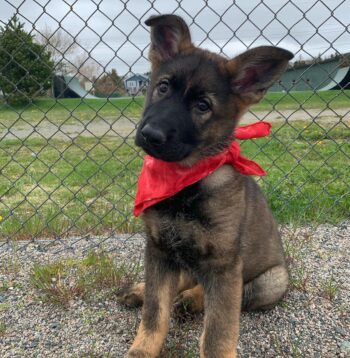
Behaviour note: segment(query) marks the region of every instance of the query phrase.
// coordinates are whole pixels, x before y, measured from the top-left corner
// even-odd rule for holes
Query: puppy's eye
[[[203,99],[201,100],[196,104],[196,108],[202,113],[204,113],[210,110],[210,104],[207,100]]]
[[[169,82],[167,80],[163,80],[158,86],[158,90],[159,94],[162,94],[163,95],[167,93],[169,88]]]

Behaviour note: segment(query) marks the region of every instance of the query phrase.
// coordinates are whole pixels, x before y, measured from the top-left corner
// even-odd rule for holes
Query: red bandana
[[[234,140],[228,149],[216,155],[205,158],[197,162],[194,166],[190,167],[183,166],[175,162],[166,162],[152,157],[148,155],[145,156],[143,166],[138,181],[137,192],[134,205],[134,215],[138,216],[147,208],[176,194],[186,187],[191,185],[199,181],[213,172],[224,164],[230,164],[239,172],[245,175],[255,175],[262,176],[267,173],[255,162],[245,157],[240,154],[240,145]],[[240,127],[235,130],[234,135],[235,139],[243,140],[267,136],[270,133],[271,123],[261,121],[250,125]]]

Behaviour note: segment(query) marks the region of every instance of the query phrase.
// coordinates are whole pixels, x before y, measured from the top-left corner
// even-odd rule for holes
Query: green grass
[[[27,239],[33,237],[63,237],[67,235],[106,234],[113,232],[131,233],[141,230],[141,221],[132,216],[133,200],[135,193],[137,178],[142,162],[140,154],[131,141],[123,142],[119,139],[110,137],[98,138],[78,138],[72,142],[57,140],[29,139],[22,142],[18,140],[2,140],[0,150],[0,166],[1,170],[0,183],[0,214],[3,218],[1,222],[0,238],[8,238]],[[267,170],[268,176],[258,179],[276,216],[281,223],[338,223],[348,217],[350,210],[350,197],[349,193],[350,181],[350,130],[346,124],[340,122],[336,125],[298,122],[274,125],[272,137],[242,142],[242,153],[257,161]]]
[[[138,173],[141,163],[141,159],[131,143],[118,141],[114,138],[105,138],[101,140],[94,138],[79,138],[72,143],[61,141],[51,141],[47,144],[45,140],[37,139],[27,140],[22,143],[18,140],[3,141],[0,152],[0,165],[2,172],[0,179],[0,214],[4,217],[1,226],[0,237],[10,235],[19,238],[26,238],[33,236],[55,237],[77,233],[82,235],[90,233],[101,234],[114,231],[127,232],[138,230],[139,222],[132,215],[132,204]],[[12,156],[17,161],[11,160]]]
[[[244,152],[248,154],[248,158],[254,158],[269,172],[266,177],[261,178],[260,183],[268,198],[270,205],[280,222],[300,224],[309,222],[324,223],[337,223],[349,217],[350,207],[350,136],[349,123],[327,124],[320,125],[315,123],[293,122],[288,124],[274,126],[273,135],[271,139],[266,138],[247,142],[242,145]]]
[[[122,116],[126,116],[130,118],[139,118],[143,108],[144,100],[143,96],[133,98],[101,99],[98,100],[90,99],[61,99],[57,100],[50,98],[40,98],[27,105],[10,107],[0,102],[0,128],[6,129],[12,126],[20,127],[29,123],[34,126],[48,121],[56,125],[63,124],[72,124],[80,122],[88,122],[94,120],[114,120]]]
[[[122,116],[124,116],[138,120],[140,118],[144,102],[144,97],[128,98],[104,99],[94,100],[96,99],[61,99],[57,100],[50,98],[40,98],[35,100],[30,104],[24,106],[10,107],[0,103],[0,129],[6,129],[12,126],[20,127],[29,123],[32,125],[38,125],[49,121],[55,124],[72,124],[80,122],[89,122],[93,120],[114,120]],[[315,108],[322,109],[329,107],[333,109],[350,107],[350,90],[342,91],[330,91],[318,92],[308,91],[284,93],[280,92],[269,92],[263,100],[252,108],[255,111],[270,111],[274,109],[280,110],[291,109],[296,110],[300,108],[309,109]]]
[[[342,91],[334,90],[328,91],[320,91],[322,92],[306,91],[290,92],[286,93],[278,92],[269,92],[261,102],[253,107],[253,110],[257,111],[264,110],[273,110],[271,109],[284,110],[289,109],[296,110],[301,108],[306,109],[321,109],[332,108],[330,109],[346,108],[350,108],[350,90],[344,90]]]

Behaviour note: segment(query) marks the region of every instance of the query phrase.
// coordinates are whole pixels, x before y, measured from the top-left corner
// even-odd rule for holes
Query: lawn
[[[0,225],[0,238],[14,237],[20,239],[34,237],[64,237],[68,235],[108,234],[114,231],[128,233],[139,231],[142,223],[131,215],[137,178],[142,162],[142,155],[131,140],[123,141],[115,137],[89,138],[79,137],[72,141],[35,139],[19,140],[2,140],[0,147],[0,214],[2,218]],[[348,124],[340,123],[336,125],[309,123],[295,121],[287,124],[275,124],[272,137],[242,142],[242,152],[250,158],[254,158],[268,171],[268,175],[259,181],[268,198],[271,206],[280,223],[338,223],[349,217],[350,207],[350,133]]]
[[[328,91],[320,91],[322,92],[306,91],[290,92],[286,93],[278,92],[269,92],[261,102],[253,107],[253,111],[269,111],[275,109],[281,111],[288,109],[296,110],[299,109],[324,109],[329,108],[333,109],[344,108],[350,108],[350,90],[344,90],[340,91],[332,90]]]
[[[25,106],[9,107],[0,103],[0,131],[12,127],[19,128],[28,124],[33,126],[40,125],[50,122],[57,125],[66,124],[74,124],[80,121],[85,123],[94,120],[114,120],[121,117],[127,117],[139,120],[144,102],[144,97],[134,97],[136,98],[97,99],[62,99],[58,100],[47,98],[38,99]],[[331,108],[333,109],[350,107],[350,90],[343,91],[329,91],[319,92],[307,91],[303,92],[277,93],[272,92],[268,93],[264,100],[252,108],[253,111],[271,111],[275,109],[281,111],[288,109],[310,109],[314,108],[321,109]]]
[[[27,124],[34,126],[42,123],[48,121],[57,125],[66,124],[74,124],[78,121],[87,122],[98,119],[103,120],[112,120],[124,116],[132,118],[139,118],[141,113],[144,102],[144,97],[136,97],[134,98],[100,99],[61,99],[57,100],[49,98],[41,98],[33,101],[33,103],[21,106],[10,107],[0,103],[0,130],[8,128],[12,126],[20,127]]]

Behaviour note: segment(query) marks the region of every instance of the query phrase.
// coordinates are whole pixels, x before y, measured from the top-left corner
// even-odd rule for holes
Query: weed
[[[123,284],[127,284],[132,283],[126,281],[133,281],[129,269],[123,264],[119,266],[116,266],[111,256],[102,251],[98,252],[92,250],[81,263],[81,267],[85,272],[85,274],[81,273],[79,275],[80,279],[78,285],[85,288],[85,290],[110,288],[115,289],[119,287]]]
[[[67,260],[63,260],[50,264],[43,265],[39,264],[35,264],[31,273],[31,281],[32,285],[43,293],[43,299],[50,302],[67,306],[72,299],[83,294],[83,292],[76,284],[73,273],[74,265]]]
[[[299,267],[293,267],[290,274],[290,283],[291,287],[303,292],[307,292],[307,284],[309,279],[309,275],[307,274],[305,269],[303,266]]]
[[[298,234],[294,231],[289,231],[284,237],[283,244],[284,242],[284,249],[287,262],[291,265],[292,264],[301,260],[303,256],[303,250],[305,243],[305,241],[301,240],[298,238]]]
[[[281,300],[276,304],[280,307],[286,310],[289,310],[293,308],[294,306],[289,302],[284,299]]]
[[[7,327],[4,321],[0,320],[0,337],[5,335],[6,333]]]
[[[117,265],[115,264],[111,255],[103,251],[91,251],[85,258],[79,259],[63,259],[53,263],[45,264],[35,264],[32,270],[30,278],[32,285],[42,293],[42,298],[46,301],[53,303],[69,306],[71,301],[77,298],[86,298],[93,297],[95,293],[105,292],[114,293],[120,286],[129,284],[135,280],[139,272],[138,268],[131,270],[131,266],[126,266],[125,264]]]
[[[3,312],[8,310],[11,306],[9,303],[0,303],[0,312]]]
[[[304,357],[301,352],[300,348],[302,343],[301,342],[298,338],[296,339],[292,339],[289,334],[286,338],[288,342],[282,342],[280,337],[274,333],[270,335],[270,337],[271,341],[274,348],[279,357],[288,358],[290,357],[295,358],[302,358]]]
[[[8,282],[9,281],[0,281],[0,293],[2,293],[8,291],[8,290],[10,286]]]
[[[303,260],[307,252],[306,247],[311,244],[312,236],[308,233],[300,233],[296,227],[291,228],[282,230],[283,234],[283,241],[286,259],[288,266],[290,274],[290,286],[295,289],[305,292],[307,291],[307,284],[309,278],[304,265]]]
[[[339,284],[337,283],[332,275],[331,277],[322,282],[321,283],[321,290],[320,295],[325,298],[329,299],[331,301],[334,299],[339,291]]]

